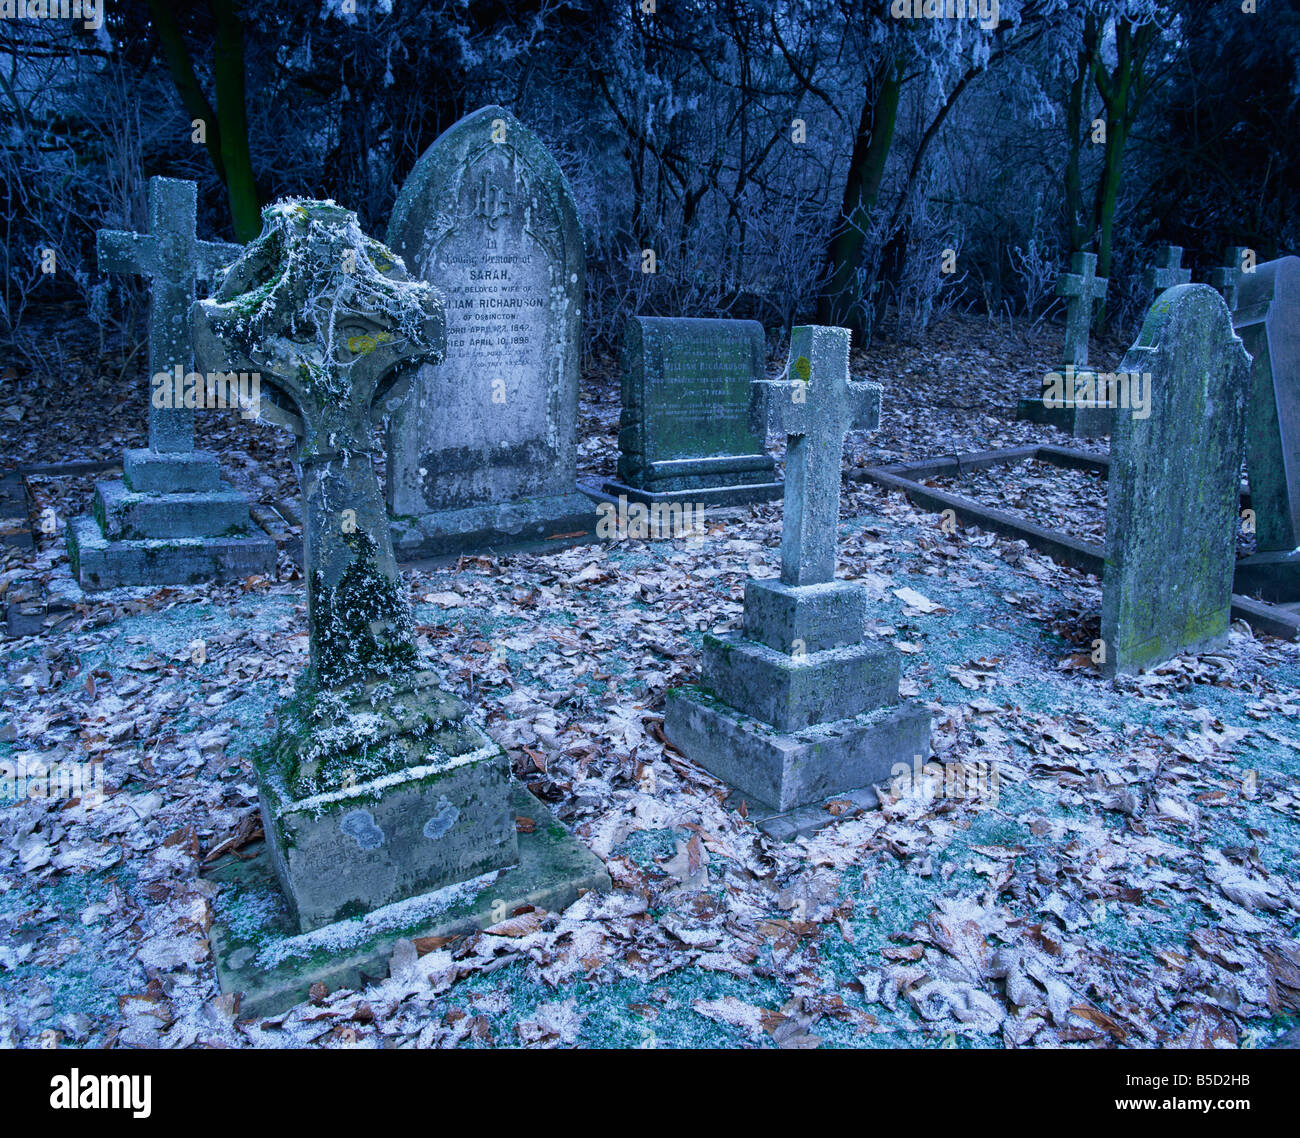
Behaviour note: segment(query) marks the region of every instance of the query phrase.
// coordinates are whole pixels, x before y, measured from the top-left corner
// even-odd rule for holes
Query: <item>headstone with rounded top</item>
[[[417,278],[434,283],[447,296],[447,350],[441,363],[421,365],[413,378],[411,399],[389,419],[387,495],[398,553],[404,556],[446,555],[585,536],[596,528],[595,503],[577,490],[576,443],[582,312],[585,298],[584,240],[569,185],[561,169],[537,136],[502,107],[487,105],[451,126],[422,154],[398,195],[386,240]]]
[[[1240,472],[1243,452],[1249,357],[1234,331],[1223,299],[1207,284],[1183,284],[1167,290],[1156,300],[1121,367],[1126,373],[1151,375],[1149,415],[1121,411],[1116,416],[1108,478],[1100,663],[1104,674],[1130,673],[1165,662],[1177,654],[1208,650],[1227,642],[1234,573]]]

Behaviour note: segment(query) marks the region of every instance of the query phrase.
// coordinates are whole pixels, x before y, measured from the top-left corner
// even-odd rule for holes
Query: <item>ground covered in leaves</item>
[[[322,992],[285,1015],[249,1022],[216,987],[207,934],[221,900],[203,867],[257,839],[257,807],[248,755],[307,659],[303,581],[284,555],[276,579],[93,596],[38,635],[6,643],[0,761],[102,761],[106,799],[96,806],[63,799],[12,801],[0,808],[0,1037],[12,1044],[287,1046],[1265,1046],[1294,1026],[1300,1001],[1300,791],[1300,648],[1235,627],[1228,647],[1111,684],[1089,659],[1100,610],[1100,583],[1011,542],[970,530],[950,533],[896,494],[845,481],[839,575],[865,584],[875,600],[869,633],[903,652],[904,691],[934,713],[932,767],[898,784],[867,814],[831,802],[829,827],[790,844],[770,842],[724,802],[725,788],[664,744],[663,692],[697,678],[701,635],[738,628],[745,578],[777,573],[780,504],[719,513],[698,541],[611,543],[406,572],[423,649],[513,760],[517,775],[605,862],[616,887],[556,913],[529,912],[447,944],[399,943],[389,980],[364,991]],[[1012,418],[1013,399],[1052,361],[1052,338],[1014,345],[973,321],[951,320],[925,346],[879,343],[854,368],[887,386],[881,431],[849,438],[846,468],[1062,437]],[[265,503],[296,494],[286,439],[254,424],[200,419],[227,472]],[[585,385],[581,448],[585,471],[612,473],[619,398],[607,369]],[[58,571],[64,551],[60,532],[40,535],[36,554],[7,553],[0,592]],[[64,519],[88,499],[93,478],[31,480],[36,505]],[[1024,463],[989,490],[1034,504],[1061,493],[1031,481],[1074,475]],[[55,456],[24,453],[24,462],[86,457],[92,449],[70,434]]]

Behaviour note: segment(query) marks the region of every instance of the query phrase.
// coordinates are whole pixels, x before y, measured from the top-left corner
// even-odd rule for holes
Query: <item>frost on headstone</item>
[[[1121,364],[1125,373],[1150,375],[1151,404],[1149,416],[1121,412],[1116,416],[1108,481],[1101,634],[1105,648],[1103,674],[1131,673],[1163,662],[1180,653],[1211,650],[1227,641],[1233,583],[1240,480],[1250,360],[1233,328],[1223,299],[1206,284],[1182,284],[1164,291],[1150,309],[1138,337]]]
[[[268,408],[264,417],[296,431],[303,492],[310,663],[293,699],[279,710],[279,731],[255,756],[264,826],[278,875],[305,930],[515,863],[517,853],[506,758],[465,717],[465,707],[420,666],[411,613],[395,563],[383,498],[373,466],[375,427],[404,398],[413,366],[442,359],[444,333],[442,296],[430,285],[409,279],[399,258],[360,231],[355,214],[329,202],[284,200],[263,211],[263,231],[231,268],[214,297],[195,305],[196,350],[212,366],[259,371]]]
[[[488,105],[451,125],[417,161],[395,202],[385,241],[404,260],[413,277],[432,282],[447,295],[447,348],[445,360],[416,368],[411,399],[388,422],[387,492],[397,546],[405,556],[438,556],[594,533],[597,517],[593,501],[577,490],[578,387],[585,288],[585,248],[575,202],[563,171],[537,135],[502,107]]]
[[[197,305],[200,348],[225,356],[226,366],[261,371],[272,405],[267,416],[293,428],[300,438],[298,458],[302,472],[311,656],[315,682],[326,687],[364,676],[399,671],[414,664],[413,624],[400,589],[378,481],[373,468],[373,424],[402,400],[409,375],[398,366],[438,361],[444,352],[442,299],[430,285],[409,280],[392,253],[360,232],[355,215],[331,203],[286,200],[265,210],[263,231],[228,274],[214,298]]]

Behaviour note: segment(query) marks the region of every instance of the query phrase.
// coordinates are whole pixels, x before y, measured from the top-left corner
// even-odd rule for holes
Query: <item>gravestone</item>
[[[1108,280],[1096,276],[1096,254],[1077,252],[1072,257],[1071,272],[1062,274],[1057,280],[1056,294],[1067,299],[1063,358],[1060,371],[1045,375],[1042,396],[1018,401],[1016,418],[1053,426],[1074,437],[1102,437],[1110,432],[1113,408],[1103,402],[1103,394],[1098,391],[1096,373],[1088,367],[1089,337],[1094,301],[1104,301]]]
[[[1149,293],[1159,294],[1169,288],[1190,282],[1191,270],[1181,267],[1183,248],[1164,244],[1158,251],[1155,265],[1147,269],[1144,275],[1144,285]]]
[[[97,484],[93,514],[72,520],[67,538],[74,573],[84,589],[225,580],[274,571],[276,543],[252,522],[247,500],[222,479],[215,454],[194,449],[195,406],[206,403],[208,384],[191,370],[192,356],[188,318],[197,280],[212,280],[242,251],[240,246],[195,239],[197,188],[194,182],[157,177],[149,180],[150,234],[100,230],[97,244],[101,270],[144,274],[150,278],[148,361],[150,378],[148,447],[125,452],[123,480]]]
[[[1250,486],[1257,553],[1238,561],[1236,591],[1274,601],[1300,601],[1300,437],[1300,257],[1290,256],[1257,265],[1250,271],[1236,274],[1237,304],[1233,325],[1252,358],[1246,426],[1245,459]]]
[[[503,888],[501,871],[518,873],[517,800],[506,755],[467,719],[464,703],[439,687],[417,651],[413,618],[397,568],[372,452],[373,427],[408,395],[411,362],[437,361],[444,350],[443,298],[429,285],[410,280],[391,251],[360,233],[355,214],[328,202],[286,200],[263,210],[263,233],[248,246],[212,299],[195,304],[196,346],[215,367],[257,368],[265,378],[271,420],[296,431],[302,484],[310,664],[292,699],[277,709],[278,731],[253,756],[269,859],[292,912],[292,932],[305,933],[492,874],[515,908],[526,896],[560,908],[578,895],[570,878],[517,880]],[[218,969],[226,986],[265,983],[241,971],[226,928],[219,937]],[[280,997],[304,992],[314,974],[307,968],[286,979]],[[600,878],[588,865],[588,884]]]
[[[1241,274],[1245,271],[1253,272],[1255,267],[1248,247],[1228,247],[1223,265],[1212,270],[1210,276],[1210,283],[1223,297],[1230,313],[1235,311],[1237,304],[1238,285]]]
[[[842,328],[796,327],[792,335],[788,379],[766,383],[752,405],[764,413],[770,428],[788,435],[780,581],[752,579],[745,586],[743,634],[705,638],[701,685],[669,691],[664,733],[676,748],[744,794],[750,815],[772,833],[788,836],[826,821],[829,816],[815,805],[832,795],[863,790],[874,801],[871,785],[887,780],[897,763],[909,764],[928,750],[929,716],[922,707],[899,701],[899,658],[893,648],[863,641],[868,596],[863,586],[834,579],[843,441],[847,429],[874,429],[879,423],[881,387],[848,379],[849,332]]]
[[[1223,299],[1206,284],[1171,287],[1156,300],[1122,366],[1125,372],[1151,374],[1150,416],[1117,415],[1112,441],[1108,484],[1101,635],[1104,646],[1103,673],[1111,676],[1157,665],[1178,654],[1209,649],[1226,642],[1232,593],[1249,358],[1234,332]]]
[[[764,452],[763,432],[755,428],[749,413],[753,385],[764,378],[764,336],[761,324],[750,320],[632,317],[625,326],[623,341],[622,410],[619,439],[618,481],[606,481],[605,492],[639,502],[687,501],[734,505],[779,498],[783,490],[774,476],[775,461]]]
[[[389,420],[387,496],[398,553],[411,556],[451,554],[583,534],[595,529],[594,503],[575,488],[581,317],[585,294],[585,248],[570,189],[560,168],[535,134],[500,107],[489,106],[470,114],[445,131],[419,159],[398,196],[386,240],[416,277],[436,284],[447,296],[447,353],[442,363],[422,365],[414,378],[412,398]]]

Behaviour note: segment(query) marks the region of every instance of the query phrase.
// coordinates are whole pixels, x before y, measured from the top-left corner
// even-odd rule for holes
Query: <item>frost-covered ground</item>
[[[39,799],[0,806],[0,1034],[14,1044],[328,1046],[438,1045],[1265,1046],[1295,1024],[1300,993],[1300,791],[1300,647],[1235,631],[1228,648],[1113,684],[1099,678],[1088,660],[1101,602],[1098,583],[1009,542],[971,531],[949,535],[895,494],[845,483],[839,574],[865,583],[875,599],[872,633],[904,653],[905,692],[932,708],[937,763],[976,772],[973,798],[937,793],[933,776],[869,814],[846,811],[813,838],[774,844],[722,804],[722,786],[663,744],[663,691],[697,676],[701,634],[738,627],[746,575],[776,573],[780,505],[721,515],[699,544],[623,542],[406,574],[424,647],[535,792],[606,862],[616,888],[556,914],[527,913],[449,944],[399,944],[389,981],[363,992],[331,992],[269,1021],[246,1022],[216,989],[207,938],[216,888],[200,876],[203,862],[255,839],[258,819],[247,755],[307,658],[302,582],[283,559],[279,580],[97,597],[42,635],[6,644],[0,760],[103,760],[107,791],[102,806]],[[882,344],[862,360],[862,372],[887,384],[881,432],[849,439],[846,466],[1060,437],[1008,419],[1017,387],[1051,356],[1051,341],[1025,346],[1013,377],[993,338],[969,321],[924,349]],[[618,403],[606,381],[584,403],[583,466],[609,472]],[[62,541],[43,538],[37,556],[8,554],[2,586],[17,587],[58,562]],[[226,462],[267,481],[266,498],[290,491],[280,450],[264,464]],[[60,508],[85,498],[91,480],[51,479],[32,487]]]

